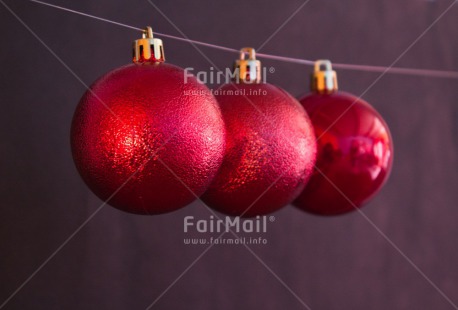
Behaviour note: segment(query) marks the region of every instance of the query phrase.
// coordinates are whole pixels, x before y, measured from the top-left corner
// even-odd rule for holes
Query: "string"
[[[339,69],[372,72],[384,72],[388,69],[386,73],[406,75],[422,76],[442,78],[447,78],[458,79],[458,72],[454,71],[435,70],[410,68],[391,67],[391,68],[380,66],[364,65],[337,63],[332,63],[332,66]],[[145,28],[140,28],[111,20],[71,9],[37,0],[29,0],[29,1],[79,15],[91,18],[109,23],[131,29],[143,32]],[[158,32],[153,32],[157,35],[163,37],[194,44],[206,47],[239,54],[240,50],[233,48],[218,45],[176,36]],[[305,65],[314,65],[315,61],[304,59],[281,56],[262,53],[255,53],[258,57],[267,59]]]
[[[44,2],[36,0],[29,0],[29,1],[58,9],[69,12],[88,17],[98,20],[103,21],[120,26],[121,26],[132,29],[142,31],[144,31],[144,29],[139,28],[125,24],[110,20],[96,16],[88,14],[78,11],[63,7]]]

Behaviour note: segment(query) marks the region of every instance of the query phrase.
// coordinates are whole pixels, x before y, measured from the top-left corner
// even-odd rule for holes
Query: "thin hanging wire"
[[[447,78],[458,79],[458,72],[453,71],[435,70],[409,68],[391,67],[391,68],[379,66],[333,63],[333,67],[339,69],[372,72],[383,72],[395,74]],[[58,9],[91,18],[109,23],[131,29],[143,32],[144,29],[89,14],[60,6],[36,0],[30,0],[28,1]],[[163,37],[207,47],[234,53],[241,53],[238,49],[217,45],[200,41],[187,39],[182,37],[175,36],[158,32],[155,32],[155,34]],[[256,53],[257,57],[268,59],[305,65],[314,65],[315,61],[304,59],[281,56],[262,53]]]
[[[125,24],[110,20],[96,16],[88,14],[78,11],[63,7],[44,2],[36,0],[29,0],[29,1],[58,9],[69,12],[88,17],[98,20],[103,21],[120,26],[140,31],[144,31],[144,29],[139,28]]]

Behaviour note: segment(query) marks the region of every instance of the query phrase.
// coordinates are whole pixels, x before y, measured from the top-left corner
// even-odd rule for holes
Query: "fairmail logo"
[[[242,219],[239,217],[232,218],[228,216],[221,218],[216,218],[212,215],[207,219],[197,219],[193,216],[188,216],[184,217],[184,232],[213,233],[233,232],[238,233],[267,233],[267,224],[274,221],[276,217],[270,216],[256,216],[256,218]]]

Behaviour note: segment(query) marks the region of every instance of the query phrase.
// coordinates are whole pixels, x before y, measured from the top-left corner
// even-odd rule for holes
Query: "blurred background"
[[[458,86],[456,79],[419,77],[385,74],[363,97],[378,110],[390,126],[395,146],[394,166],[390,179],[378,196],[362,209],[367,218],[356,212],[347,215],[327,218],[309,215],[289,205],[275,214],[275,221],[268,226],[267,245],[251,245],[252,253],[242,246],[215,245],[202,255],[207,246],[184,245],[183,220],[185,216],[208,219],[210,212],[198,202],[176,212],[158,216],[140,216],[127,214],[107,206],[91,217],[103,203],[87,189],[75,169],[70,152],[69,133],[73,112],[86,87],[67,69],[71,70],[87,85],[104,73],[131,61],[131,42],[139,36],[138,32],[22,0],[4,1],[43,42],[39,42],[4,6],[0,5],[1,38],[0,69],[0,304],[16,293],[1,309],[145,309],[151,305],[156,309],[374,309],[458,309],[458,247],[456,242],[458,210]],[[180,36],[175,26],[193,39],[235,48],[264,46],[258,52],[310,59],[328,58],[335,62],[388,66],[400,55],[452,4],[454,0],[390,0],[311,0],[303,6],[304,1],[248,1],[174,0],[154,2],[163,14],[145,0],[117,1],[51,0],[56,4],[139,27],[151,25],[155,31]],[[458,8],[457,4],[441,17],[399,61],[395,66],[458,71]],[[308,91],[311,67],[263,59],[263,66],[276,68],[267,78],[296,96]],[[188,43],[163,38],[168,63],[208,71],[211,64]],[[340,89],[360,96],[381,74],[338,70]],[[202,51],[220,68],[231,66],[237,55],[203,47]],[[68,68],[58,61],[50,50],[63,60]]]

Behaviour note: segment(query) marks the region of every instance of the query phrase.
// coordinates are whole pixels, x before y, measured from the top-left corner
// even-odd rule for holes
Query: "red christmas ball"
[[[221,108],[226,127],[226,151],[222,166],[207,192],[201,197],[209,206],[219,211],[229,215],[250,217],[269,213],[279,209],[294,200],[301,191],[312,172],[315,159],[316,147],[312,126],[307,115],[296,99],[278,87],[268,84],[226,84],[215,93]]]
[[[204,192],[216,173],[222,161],[225,143],[225,131],[221,113],[215,99],[206,86],[200,83],[193,77],[184,78],[184,70],[175,66],[163,63],[146,62],[142,64],[133,64],[122,67],[107,74],[94,83],[81,99],[74,115],[71,132],[72,153],[77,169],[88,186],[96,195],[118,209],[136,214],[157,214],[172,211],[187,205]]]
[[[299,208],[311,213],[323,215],[336,215],[352,211],[360,207],[377,193],[388,178],[392,166],[393,152],[392,139],[387,125],[378,112],[366,102],[350,94],[342,92],[336,92],[328,94],[312,93],[299,100],[310,116],[317,138],[317,157],[316,168],[305,189],[294,203]]]

